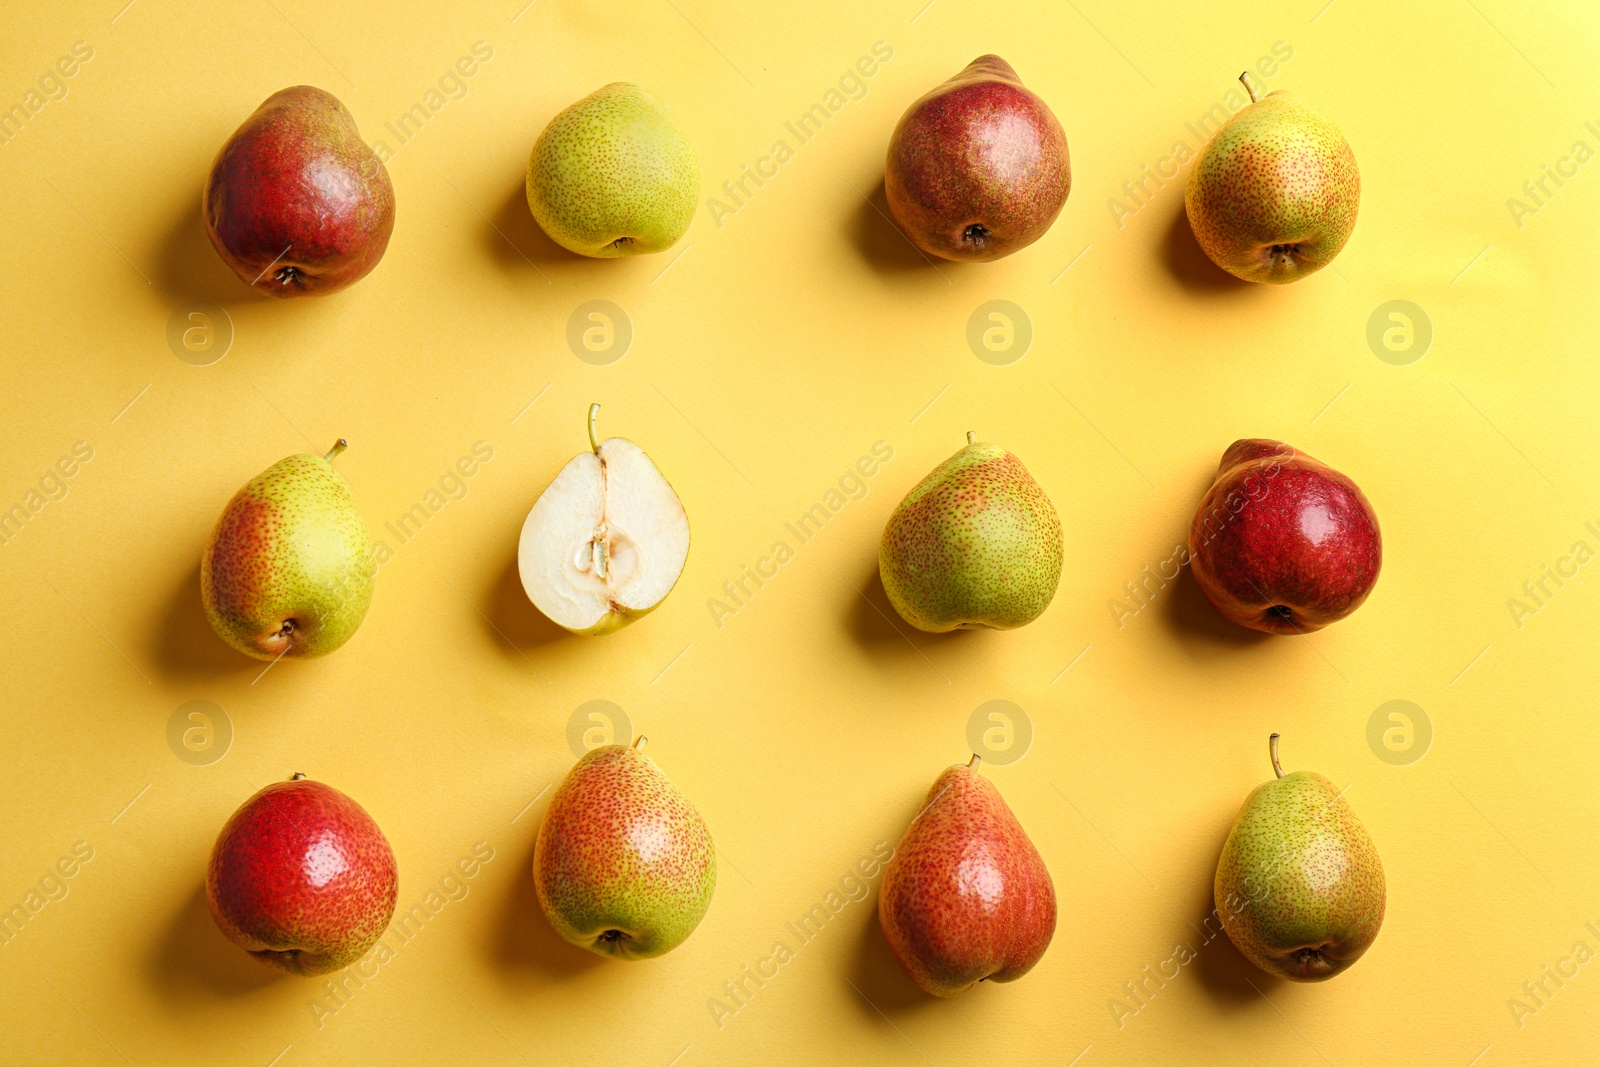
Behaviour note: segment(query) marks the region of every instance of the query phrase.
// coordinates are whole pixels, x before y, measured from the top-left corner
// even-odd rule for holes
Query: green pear
[[[552,240],[571,251],[590,257],[609,258],[659,252],[673,245],[688,228],[697,205],[699,182],[695,153],[655,99],[638,85],[617,81],[598,90],[559,113],[539,136],[531,154],[526,180],[526,196],[534,218]]]
[[[1336,975],[1360,958],[1377,937],[1385,911],[1385,881],[1381,861],[1371,838],[1332,782],[1318,774],[1301,771],[1285,775],[1278,760],[1278,733],[1271,734],[1269,746],[1276,778],[1256,788],[1243,804],[1222,851],[1214,882],[1215,909],[1231,940],[1251,963],[1269,974],[1298,981],[1322,981]]]
[[[1017,628],[1040,616],[1053,598],[1062,569],[1063,547],[1060,519],[1049,499],[1016,457],[995,444],[979,443],[969,431],[968,445],[931,472],[899,504],[886,526],[880,544],[880,576],[890,602],[908,623],[927,632],[946,632],[962,627]]]
[[[555,931],[568,942],[601,955],[632,961],[663,955],[686,940],[708,911],[716,881],[716,860],[711,836],[699,813],[642,751],[646,739],[641,736],[632,747],[613,745],[596,748],[581,758],[555,793],[537,835],[533,876],[540,907]]]
[[[1218,266],[1243,280],[1281,284],[1299,280],[1329,264],[1344,246],[1355,226],[1360,200],[1360,178],[1354,154],[1341,132],[1326,118],[1286,91],[1273,91],[1263,99],[1248,74],[1240,75],[1253,101],[1218,130],[1190,171],[1185,194],[1186,212],[1199,245]]]
[[[349,484],[331,462],[348,444],[341,438],[325,456],[292,455],[269,467],[239,490],[224,509],[203,554],[200,589],[207,617],[219,635],[237,650],[261,659],[323,655],[343,645],[357,629],[370,606],[376,570],[367,533],[351,497]]]

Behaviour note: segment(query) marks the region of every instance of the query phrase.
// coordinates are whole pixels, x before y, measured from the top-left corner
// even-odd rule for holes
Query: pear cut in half
[[[683,570],[691,540],[687,515],[678,496],[648,456],[633,441],[617,437],[598,443],[594,427],[599,405],[592,404],[589,413],[590,450],[572,458],[539,497],[525,521],[520,537],[518,564],[523,588],[534,605],[556,624],[577,634],[609,634],[655,608],[670,592]]]

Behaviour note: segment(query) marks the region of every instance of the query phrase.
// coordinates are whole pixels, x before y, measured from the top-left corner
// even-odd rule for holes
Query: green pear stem
[[[1261,96],[1258,88],[1248,71],[1241,72],[1240,79],[1250,96],[1252,103],[1259,102]]]
[[[1280,779],[1284,777],[1284,773],[1279,760],[1278,748],[1280,735],[1274,731],[1269,738],[1269,751],[1272,764],[1276,777]]]
[[[641,734],[636,738],[631,747],[635,750],[642,750],[645,746],[647,742],[647,736]]]
[[[599,445],[596,432],[596,422],[600,405],[596,403],[591,403],[588,414],[588,434],[592,449],[597,455],[599,452]]]
[[[976,770],[981,760],[980,754],[974,753],[968,765],[969,770],[970,769]]]
[[[343,438],[339,438],[330,450],[325,454],[324,459],[330,462],[348,448],[348,441]]]
[[[968,444],[971,445],[976,443],[976,436],[975,431],[968,431],[967,436]]]
[[[291,777],[290,781],[306,780],[306,775],[302,772],[296,771]]]

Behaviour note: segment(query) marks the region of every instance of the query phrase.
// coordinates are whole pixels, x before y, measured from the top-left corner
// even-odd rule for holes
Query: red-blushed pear
[[[1198,244],[1214,263],[1243,280],[1281,284],[1299,280],[1329,264],[1345,245],[1356,223],[1360,196],[1360,179],[1355,157],[1343,135],[1329,120],[1286,91],[1273,91],[1263,98],[1247,72],[1240,76],[1253,102],[1235,115],[1215,134],[1191,169],[1185,192],[1186,211]]]
[[[708,911],[716,883],[716,858],[711,836],[700,814],[643,752],[643,735],[632,746],[612,745],[596,748],[580,759],[555,793],[537,835],[533,871],[537,896],[544,915],[563,940],[601,955],[624,960],[640,960],[665,954],[688,938]]]
[[[912,104],[899,121],[891,137],[886,161],[885,186],[889,209],[905,235],[923,252],[951,260],[987,261],[1002,258],[1036,241],[1047,231],[1060,212],[1071,190],[1071,173],[1067,139],[1060,124],[1044,101],[1024,86],[1013,67],[998,56],[986,54]]]
[[[376,943],[392,917],[397,899],[397,873],[394,855],[380,828],[357,802],[336,789],[297,773],[288,781],[271,784],[252,796],[226,823],[212,849],[205,887],[212,917],[224,935],[261,962],[291,974],[311,977],[340,969],[363,957]]]
[[[1380,857],[1369,834],[1344,799],[1344,792],[1321,774],[1299,771],[1285,775],[1278,758],[1278,733],[1272,733],[1268,742],[1275,778],[1255,789],[1242,805],[1219,858],[1214,884],[1215,910],[1232,941],[1246,959],[1266,973],[1297,981],[1323,981],[1345,970],[1365,953],[1379,933],[1386,907],[1386,883]]]
[[[1366,497],[1350,478],[1281,442],[1262,439],[1236,440],[1223,454],[1215,481],[1201,501],[1191,524],[1189,540],[1190,567],[1200,589],[1222,616],[1243,626],[1274,634],[1305,634],[1345,617],[1364,602],[1376,582],[1383,558],[1378,518]]]
[[[287,457],[262,472],[237,492],[222,512],[204,551],[201,568],[201,591],[204,610],[215,631],[232,647],[256,658],[274,661],[283,656],[315,657],[335,650],[351,637],[362,622],[370,604],[377,570],[366,530],[351,497],[349,483],[331,462],[348,446],[342,437],[325,456],[303,454]]]
[[[1010,982],[1024,975],[1038,962],[1049,945],[1057,922],[1054,886],[1041,857],[994,785],[977,771],[978,755],[967,765],[954,765],[939,776],[884,871],[879,902],[880,927],[900,966],[916,985],[934,996],[951,997],[965,992],[981,981]]]
[[[266,99],[220,148],[204,190],[202,208],[205,228],[220,256],[241,279],[261,293],[280,298],[333,293],[369,274],[384,255],[394,224],[394,193],[384,164],[361,138],[352,115],[337,98],[321,89],[302,85],[281,90]]]

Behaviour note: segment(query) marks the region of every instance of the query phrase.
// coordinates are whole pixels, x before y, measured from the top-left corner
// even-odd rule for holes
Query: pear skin
[[[556,932],[570,943],[607,957],[634,961],[663,955],[687,939],[707,913],[716,884],[716,862],[712,839],[701,815],[642,751],[643,737],[632,747],[612,745],[594,749],[581,758],[554,794],[536,839],[533,877],[542,911]]]
[[[1340,973],[1361,957],[1377,937],[1385,913],[1386,889],[1382,864],[1372,840],[1335,785],[1322,775],[1301,771],[1284,775],[1277,761],[1277,734],[1272,734],[1271,747],[1276,778],[1256,788],[1245,801],[1224,845],[1215,876],[1214,894],[1217,913],[1234,944],[1251,963],[1267,973],[1295,981],[1322,981]]]
[[[991,54],[976,58],[961,71],[914,102],[897,123],[889,143],[885,167],[885,193],[890,212],[904,235],[924,253],[955,261],[993,261],[1024,248],[1040,238],[1059,215],[1071,190],[1071,171],[1067,137],[1049,106],[1023,84],[1016,71],[1001,57]]]
[[[970,432],[968,445],[938,467],[907,494],[887,523],[880,544],[880,576],[889,600],[908,623],[926,632],[946,632],[962,627],[1017,628],[1037,618],[1051,602],[1060,576],[1063,558],[1062,525],[1050,500],[1018,459],[1000,446],[977,442]]]
[[[358,802],[336,789],[297,773],[291,780],[266,786],[234,812],[219,834],[209,860],[205,885],[210,912],[221,933],[261,962],[283,972],[308,977],[329,973],[359,961],[378,942],[393,916],[397,898],[397,870],[393,851],[377,824]]]
[[[1056,922],[1055,890],[1043,860],[993,783],[976,771],[977,757],[968,765],[954,765],[939,776],[884,871],[879,902],[880,926],[895,957],[909,978],[924,991],[941,998],[962,994],[981,981],[1008,982],[1022,977],[1038,962],[1051,942]]]
[[[367,533],[350,495],[349,483],[330,461],[346,446],[342,439],[327,456],[293,455],[274,464],[240,489],[224,510],[203,553],[200,588],[207,617],[218,634],[234,648],[256,658],[274,660],[282,656],[318,657],[339,648],[356,632],[370,605],[377,570]]]
[[[526,179],[526,196],[534,218],[551,239],[571,251],[598,259],[659,252],[673,245],[689,227],[698,203],[699,177],[694,151],[656,100],[638,85],[615,81],[561,111],[541,133],[531,153]]]
[[[281,90],[264,100],[219,150],[203,193],[202,210],[205,229],[218,253],[240,279],[262,293],[277,298],[328,294],[349,286],[373,270],[386,252],[396,216],[394,192],[385,165],[361,138],[352,114],[335,96],[319,88],[302,85]]]
[[[1354,154],[1341,132],[1327,118],[1287,91],[1274,91],[1261,98],[1247,74],[1242,76],[1253,102],[1231,118],[1208,143],[1190,171],[1185,190],[1186,211],[1198,244],[1213,262],[1242,280],[1282,284],[1299,280],[1329,264],[1344,246],[1356,225],[1360,195],[1360,178]]]

